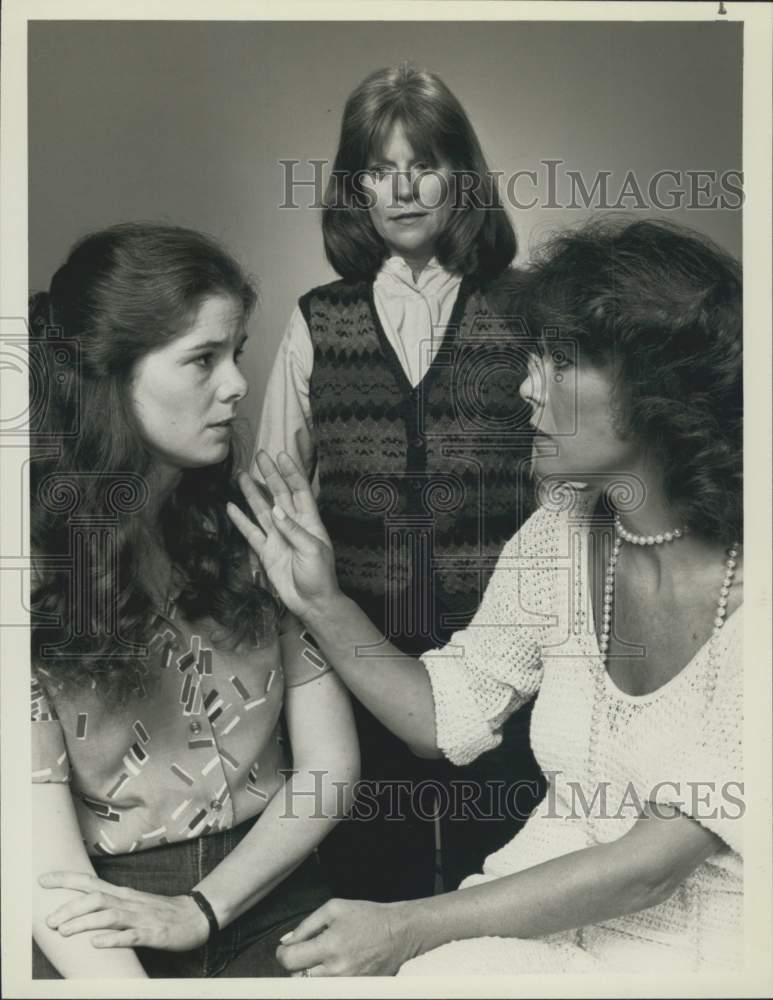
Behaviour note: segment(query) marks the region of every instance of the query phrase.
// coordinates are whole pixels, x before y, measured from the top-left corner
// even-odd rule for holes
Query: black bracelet
[[[193,889],[188,894],[194,901],[206,918],[209,926],[209,937],[210,939],[220,931],[218,920],[210,903],[200,891]]]

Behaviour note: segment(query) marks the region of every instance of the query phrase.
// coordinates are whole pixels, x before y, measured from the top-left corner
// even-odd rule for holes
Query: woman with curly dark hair
[[[235,408],[248,389],[238,366],[256,293],[235,261],[209,237],[179,227],[126,223],[81,239],[44,292],[31,299],[32,397],[46,400],[32,415],[31,499],[33,552],[32,711],[36,890],[34,902],[34,977],[283,975],[273,953],[284,929],[327,897],[313,852],[340,812],[357,765],[356,739],[346,694],[305,630],[283,610],[252,569],[247,548],[224,513],[224,502],[233,495]]]
[[[737,263],[702,237],[661,223],[603,221],[557,236],[526,271],[510,277],[500,291],[521,328],[526,322],[534,338],[528,376],[521,387],[536,428],[532,467],[540,483],[541,507],[505,546],[476,618],[444,647],[415,660],[397,652],[374,672],[356,654],[358,646],[377,641],[379,632],[337,587],[333,555],[302,476],[286,456],[259,458],[276,501],[273,509],[242,479],[260,529],[229,507],[286,602],[306,622],[351,690],[415,751],[467,762],[497,743],[504,719],[536,692],[531,740],[550,789],[521,832],[451,894],[389,905],[333,900],[300,924],[279,949],[282,963],[310,974],[474,974],[567,971],[683,972],[736,967],[742,960],[742,673],[741,440],[742,374],[741,281]]]

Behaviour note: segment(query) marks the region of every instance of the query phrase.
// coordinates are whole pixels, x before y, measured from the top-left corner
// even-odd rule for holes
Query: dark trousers
[[[280,977],[289,975],[277,962],[275,952],[281,936],[298,925],[302,918],[331,897],[321,876],[318,858],[314,853],[267,896],[200,947],[187,952],[175,952],[137,947],[136,955],[151,978],[237,977]],[[100,878],[117,885],[128,886],[136,890],[171,895],[183,894],[189,891],[228,854],[245,835],[254,821],[250,820],[234,829],[186,842],[165,845],[129,855],[92,858],[94,866]],[[62,978],[33,941],[33,979],[57,979]]]
[[[459,768],[444,760],[423,760],[416,757],[355,700],[355,713],[361,745],[362,773],[359,798],[351,818],[340,823],[318,849],[325,877],[335,896],[383,901],[420,898],[434,894],[436,882],[435,812],[440,816],[442,881],[445,891],[457,888],[463,877],[480,871],[485,857],[509,841],[518,831],[546,791],[545,781],[529,746],[530,703],[506,722],[501,746],[483,755],[470,765]]]

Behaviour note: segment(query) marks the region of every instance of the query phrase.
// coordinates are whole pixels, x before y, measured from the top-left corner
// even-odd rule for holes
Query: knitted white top
[[[667,901],[643,911],[537,941],[491,938],[454,942],[403,966],[405,974],[448,973],[452,962],[462,971],[551,971],[607,968],[631,971],[673,964],[681,970],[733,965],[740,959],[742,916],[742,703],[741,608],[730,616],[718,637],[713,658],[707,645],[667,684],[644,696],[625,695],[611,680],[600,657],[593,622],[587,564],[588,529],[587,504],[574,498],[574,510],[539,509],[505,546],[476,617],[467,629],[454,635],[447,646],[424,655],[435,700],[439,746],[454,763],[466,763],[500,742],[499,728],[506,717],[537,692],[530,733],[534,752],[549,782],[548,794],[512,841],[486,859],[483,874],[465,879],[464,887],[522,870],[584,847],[615,840],[630,830],[644,801],[673,804],[718,835],[726,846],[695,869]],[[594,796],[604,782],[606,808]]]

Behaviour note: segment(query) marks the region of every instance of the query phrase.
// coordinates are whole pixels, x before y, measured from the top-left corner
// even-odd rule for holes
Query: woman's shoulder
[[[360,299],[369,295],[373,280],[352,281],[343,279],[338,279],[327,283],[315,286],[299,297],[298,305],[303,313],[307,312],[309,304],[314,300],[336,304],[346,304]]]

